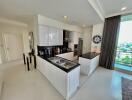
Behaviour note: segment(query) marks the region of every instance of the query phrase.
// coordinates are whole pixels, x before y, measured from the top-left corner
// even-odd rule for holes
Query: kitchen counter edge
[[[45,58],[45,57],[41,56],[38,55],[38,57],[39,57],[49,62],[50,63],[56,66],[56,67],[66,72],[66,73],[69,73],[71,71],[76,68],[80,66],[80,64],[78,63],[74,66],[68,69],[65,68],[60,66],[50,61],[48,58]],[[73,62],[73,61],[68,60],[67,58],[66,60],[68,60],[68,61]],[[63,58],[64,60],[65,58]],[[74,63],[75,63],[75,62]]]

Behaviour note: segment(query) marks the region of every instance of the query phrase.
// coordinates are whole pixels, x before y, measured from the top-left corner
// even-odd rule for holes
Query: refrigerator
[[[82,55],[83,49],[83,39],[81,38],[79,38],[78,45],[78,57]]]

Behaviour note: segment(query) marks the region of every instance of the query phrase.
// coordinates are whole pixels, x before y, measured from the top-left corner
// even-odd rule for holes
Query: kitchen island
[[[79,64],[63,58],[55,56],[56,57],[45,58],[42,56],[37,56],[37,61],[38,69],[50,82],[58,91],[65,99],[69,99],[76,91],[79,86],[80,69],[80,65]]]
[[[95,72],[93,71],[98,67],[99,61],[99,53],[90,52],[85,54],[84,54],[79,57],[79,64],[81,65],[80,68],[80,72],[83,74],[87,75],[91,75],[93,73],[91,72]]]

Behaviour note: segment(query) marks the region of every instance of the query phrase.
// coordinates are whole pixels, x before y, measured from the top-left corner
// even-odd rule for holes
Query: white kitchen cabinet
[[[59,45],[63,45],[63,30],[55,28],[49,28],[49,45],[52,46]]]
[[[43,62],[43,61],[44,60],[39,57],[37,57],[37,63],[38,69],[42,72],[45,70],[44,67],[45,66]]]
[[[76,68],[69,72],[66,72],[54,65],[47,61],[43,59],[38,56],[37,59],[37,63],[38,69],[50,82],[58,91],[65,99],[69,99],[77,90],[77,89],[79,86],[80,70],[80,66],[76,67]]]
[[[79,82],[80,82],[78,78],[80,77],[80,67],[77,68],[73,70],[73,71],[68,74],[68,80],[69,84],[68,82],[69,86],[67,92],[68,90],[68,97],[70,97],[73,93],[74,95],[74,93],[77,89],[78,86],[79,88]]]
[[[69,53],[65,53],[61,54],[55,56],[58,56],[72,61],[74,60],[74,52],[67,52]]]
[[[57,30],[54,28],[49,28],[49,45],[52,46],[57,45],[57,42],[56,42],[58,35],[57,37],[58,33],[57,35]]]
[[[55,86],[56,86],[56,82],[57,84],[56,79],[56,68],[53,67],[56,67],[52,64],[48,62],[48,67],[47,65],[48,71],[47,79]]]
[[[99,55],[93,58],[94,59],[89,59],[81,57],[79,57],[79,63],[81,66],[80,67],[80,71],[81,73],[89,76],[91,74],[93,74],[91,73],[95,71],[94,70],[98,67],[99,61]]]
[[[37,69],[46,76],[49,76],[49,72],[50,73],[48,68],[50,68],[45,66],[48,66],[48,62],[43,59],[39,57],[37,57]]]
[[[57,40],[59,45],[63,45],[63,30],[60,30],[59,28],[58,32],[59,36],[58,35],[58,40]]]
[[[61,29],[56,28],[48,26],[42,25],[37,26],[40,28],[38,28],[39,34],[38,36],[40,37],[38,37],[39,41],[39,43],[37,43],[41,46],[52,46],[59,45],[63,45],[63,30]]]
[[[39,25],[38,30],[38,34],[39,32],[38,36],[39,44],[38,42],[39,46],[48,46],[49,44],[49,27],[43,25]]]

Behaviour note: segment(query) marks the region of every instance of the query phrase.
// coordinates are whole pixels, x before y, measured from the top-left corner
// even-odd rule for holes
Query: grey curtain
[[[99,65],[105,68],[109,69],[113,69],[114,59],[116,47],[117,42],[118,38],[119,29],[121,18],[121,16],[113,16],[115,17],[106,18],[105,21],[103,35],[101,49],[101,51]]]

